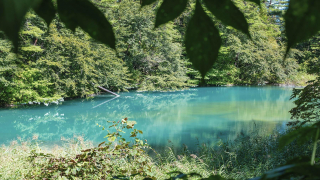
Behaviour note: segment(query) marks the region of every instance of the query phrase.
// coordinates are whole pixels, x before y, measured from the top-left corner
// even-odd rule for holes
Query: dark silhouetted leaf
[[[188,174],[190,177],[197,176],[202,177],[200,174],[196,173],[190,173]]]
[[[181,174],[177,175],[174,179],[187,179],[188,176],[185,174]]]
[[[167,174],[184,174],[180,171],[170,171],[172,172],[168,172]]]
[[[115,38],[112,27],[102,12],[100,12],[98,8],[95,7],[92,3],[87,0],[58,0],[58,9],[59,15],[61,19],[69,29],[75,31],[75,28],[79,26],[85,31],[93,38],[109,46],[115,50]]]
[[[295,45],[297,43],[307,39],[311,37],[317,33],[320,29],[320,15],[319,11],[320,7],[320,1],[318,0],[290,0],[290,3],[287,11],[284,17],[285,21],[286,35],[288,39],[287,49],[286,54],[288,53],[289,49]]]
[[[157,1],[158,0],[142,0],[141,7],[152,4],[153,3]]]
[[[279,143],[279,147],[280,149],[291,143],[292,141],[297,140],[298,145],[299,144],[302,144],[307,142],[311,140],[315,141],[318,139],[315,139],[318,127],[319,129],[320,127],[320,122],[316,123],[311,126],[303,127],[301,127],[286,134],[284,136],[280,138]]]
[[[54,18],[55,16],[56,11],[54,6],[52,2],[52,0],[42,0],[42,2],[34,8],[33,8],[36,13],[42,18],[46,21],[47,25],[49,26],[49,25]]]
[[[284,147],[292,142],[292,141],[297,140],[299,141],[297,142],[303,142],[302,138],[303,139],[307,140],[311,140],[314,134],[315,136],[316,129],[312,127],[303,127],[296,130],[290,132],[286,134],[282,137],[280,138],[279,143],[279,147],[280,149],[284,148]]]
[[[219,175],[212,175],[207,178],[203,178],[203,180],[228,180],[224,178]]]
[[[234,4],[231,0],[222,0],[224,1],[218,0],[204,0],[204,2],[206,6],[211,13],[225,24],[233,27],[241,31],[250,37],[249,31],[248,28],[248,24],[243,14]]]
[[[215,26],[210,17],[206,14],[201,6],[201,4],[198,0],[196,4],[195,12],[188,25],[186,32],[186,37],[185,42],[187,54],[195,69],[199,70],[203,78],[207,72],[211,69],[218,56],[219,51],[221,44],[221,38],[218,30]]]
[[[193,173],[185,174],[179,171],[173,171],[166,174],[178,174],[177,176],[173,177],[172,177],[166,180],[170,180],[173,179],[171,180],[180,179],[188,179],[188,177],[198,176],[202,177],[201,175],[197,173]]]
[[[15,48],[15,52],[17,52],[18,48],[18,44],[19,38],[18,33],[19,31],[25,16],[29,9],[34,7],[41,1],[37,0],[26,0],[20,1],[22,0],[0,0],[0,30],[4,32],[8,38],[12,41]]]
[[[260,0],[247,0],[245,1],[250,1],[255,3],[260,6]]]
[[[169,21],[173,20],[179,16],[185,9],[187,5],[188,0],[164,0],[157,12],[155,27],[159,27],[159,26],[168,22]]]
[[[65,23],[66,27],[72,30],[72,31],[76,31],[75,30],[78,25],[77,21],[78,15],[77,17],[78,12],[72,8],[73,4],[76,0],[57,0],[58,4],[58,12],[61,20]]]
[[[269,171],[260,177],[254,178],[250,180],[257,180],[278,179],[290,179],[290,177],[295,176],[304,176],[306,180],[307,179],[319,179],[320,177],[319,173],[320,169],[320,165],[311,165],[310,163],[310,159],[307,157],[299,157],[297,158],[292,160],[282,166]]]

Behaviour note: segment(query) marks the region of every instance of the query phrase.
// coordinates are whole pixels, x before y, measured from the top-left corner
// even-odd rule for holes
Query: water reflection
[[[275,87],[214,87],[210,88],[197,88],[184,91],[161,93],[162,92],[144,93],[133,92],[125,93],[121,93],[119,98],[111,99],[115,97],[108,95],[102,95],[90,100],[79,99],[65,102],[61,105],[51,105],[47,107],[41,105],[26,107],[15,109],[0,109],[0,143],[5,143],[18,137],[26,138],[30,137],[34,134],[38,134],[40,139],[49,143],[57,143],[61,137],[71,137],[74,135],[83,135],[88,139],[98,143],[105,140],[103,138],[106,133],[95,125],[98,124],[106,125],[108,121],[119,120],[125,117],[138,122],[136,128],[140,129],[144,131],[142,138],[147,139],[150,144],[156,147],[160,148],[168,144],[168,139],[178,146],[185,144],[190,147],[194,146],[197,142],[196,137],[202,143],[204,142],[212,144],[218,139],[235,139],[239,133],[248,133],[257,128],[261,130],[261,133],[269,133],[277,127],[281,129],[283,122],[287,121],[290,117],[288,111],[292,108],[293,104],[289,100],[291,93],[291,89]]]

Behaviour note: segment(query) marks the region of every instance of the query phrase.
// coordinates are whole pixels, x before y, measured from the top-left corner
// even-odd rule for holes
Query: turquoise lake
[[[280,131],[284,130],[286,121],[290,120],[289,110],[293,107],[293,102],[289,100],[292,90],[288,88],[262,86],[260,87],[214,87],[192,88],[188,90],[171,92],[124,92],[117,98],[111,95],[99,95],[92,99],[80,99],[64,101],[58,105],[54,104],[47,106],[41,104],[8,109],[0,109],[0,144],[6,144],[20,137],[24,139],[31,139],[34,134],[38,135],[40,140],[45,144],[60,144],[61,137],[70,138],[81,134],[85,139],[98,143],[105,141],[104,137],[108,131],[103,131],[96,124],[109,126],[108,121],[117,121],[126,118],[137,122],[135,128],[143,131],[144,135],[138,135],[142,139],[147,139],[149,144],[156,148],[162,148],[168,145],[168,139],[176,146],[180,147],[184,144],[191,148],[197,144],[197,139],[202,143],[215,144],[219,139],[228,140],[233,140],[240,134],[247,134],[256,129],[259,133],[268,134],[275,130]]]

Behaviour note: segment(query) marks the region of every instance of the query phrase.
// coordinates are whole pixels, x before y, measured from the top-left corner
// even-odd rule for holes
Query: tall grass
[[[249,135],[240,134],[236,140],[224,142],[220,141],[215,147],[204,144],[198,145],[194,152],[189,151],[186,147],[174,152],[171,147],[167,147],[165,151],[158,153],[152,151],[140,154],[140,157],[135,159],[113,159],[111,158],[107,161],[114,167],[120,167],[107,177],[111,178],[121,174],[130,177],[133,172],[139,172],[140,165],[137,159],[142,158],[147,162],[144,166],[144,176],[136,175],[131,179],[141,179],[146,176],[156,179],[165,179],[171,177],[167,173],[174,171],[179,171],[187,174],[192,172],[196,172],[204,177],[207,177],[213,174],[217,174],[227,178],[240,179],[247,179],[259,176],[263,173],[285,163],[287,161],[296,157],[305,155],[309,157],[312,151],[312,146],[311,142],[301,146],[297,145],[295,141],[282,150],[278,150],[278,145],[279,139],[283,134],[276,132],[268,136],[261,136],[254,132]],[[59,146],[44,147],[35,136],[33,140],[25,141],[20,140],[12,141],[10,145],[0,147],[0,179],[26,179],[33,177],[36,179],[42,179],[38,175],[46,168],[48,168],[48,158],[40,159],[35,163],[30,160],[31,154],[50,154],[56,158],[75,159],[76,155],[82,153],[81,151],[93,147],[91,142],[85,140],[81,137],[75,137],[68,140],[64,140],[63,144]],[[98,176],[94,176],[95,179],[102,179]],[[317,157],[319,157],[319,151],[317,151]],[[77,177],[79,180],[83,177]],[[197,179],[197,177],[192,178]]]

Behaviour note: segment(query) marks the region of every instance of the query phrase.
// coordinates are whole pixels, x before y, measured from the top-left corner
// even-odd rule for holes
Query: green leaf
[[[250,1],[255,3],[260,6],[261,4],[260,5],[260,0],[247,0],[245,1]]]
[[[77,171],[74,167],[71,171],[72,174],[75,175],[77,174]]]
[[[155,26],[156,28],[163,24],[164,24],[178,17],[186,8],[188,0],[164,0],[157,12]]]
[[[284,17],[285,21],[286,35],[288,39],[286,54],[288,53],[289,49],[297,43],[307,39],[311,37],[317,33],[320,29],[320,15],[319,11],[320,7],[320,1],[318,0],[290,0],[289,6],[287,11]]]
[[[49,25],[54,18],[55,16],[56,11],[54,6],[52,2],[52,0],[42,0],[42,2],[34,8],[33,8],[36,13],[42,18],[46,21],[47,25],[49,26]]]
[[[29,9],[36,6],[40,1],[38,0],[22,0],[24,1],[18,0],[0,0],[0,31],[3,31],[10,40],[12,41],[15,48],[15,52],[17,52],[18,48],[18,43],[19,39],[18,32],[19,32],[25,16]]]
[[[68,168],[65,172],[66,175],[69,175],[70,171],[70,168]]]
[[[210,17],[206,14],[201,6],[201,3],[197,0],[196,5],[195,12],[193,16],[190,21],[186,31],[186,35],[185,42],[187,54],[195,69],[201,72],[203,78],[206,74],[212,67],[214,63],[217,59],[219,51],[221,44],[221,38],[218,30],[215,26]]]
[[[152,4],[153,3],[157,1],[158,0],[142,0],[141,7]]]
[[[231,0],[222,0],[224,1],[218,0],[204,0],[204,2],[206,6],[211,13],[225,24],[230,26],[241,31],[250,37],[249,31],[248,28],[248,24],[243,14],[234,4]]]
[[[132,127],[136,124],[138,123],[135,121],[127,121],[127,125],[131,127]]]
[[[93,38],[109,46],[115,50],[115,38],[112,27],[102,12],[90,2],[87,0],[58,0],[58,9],[59,15],[61,19],[70,30],[75,31],[75,28],[79,26],[85,31]]]
[[[109,143],[110,142],[114,142],[116,138],[115,136],[112,136],[108,138]]]
[[[281,149],[292,142],[292,141],[297,140],[298,145],[299,144],[302,144],[307,142],[312,139],[314,140],[312,141],[316,141],[315,137],[317,132],[317,129],[320,128],[320,122],[318,122],[311,126],[306,127],[302,127],[292,131],[286,134],[282,137],[280,138],[279,143],[279,148]]]

